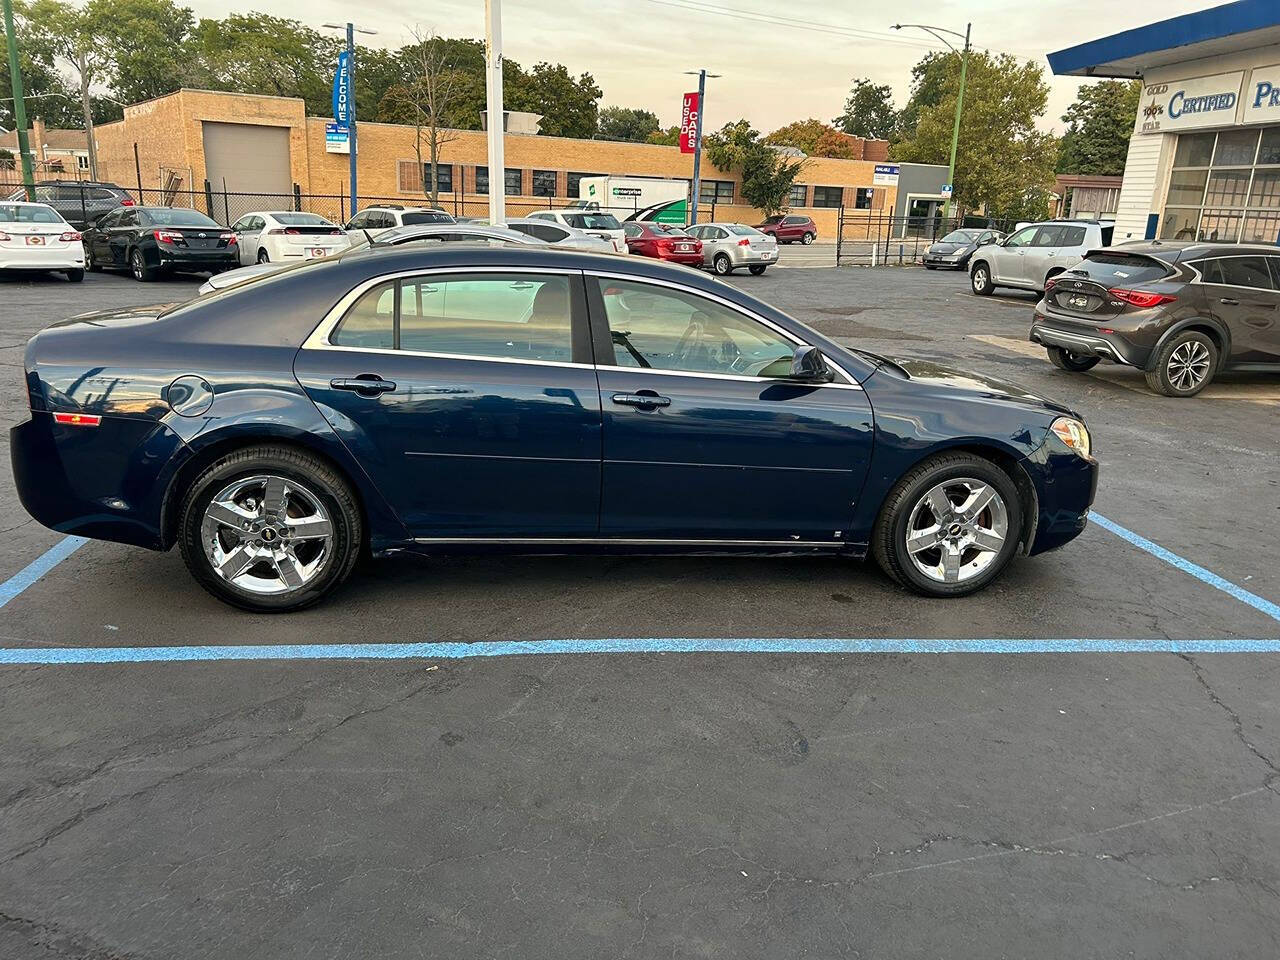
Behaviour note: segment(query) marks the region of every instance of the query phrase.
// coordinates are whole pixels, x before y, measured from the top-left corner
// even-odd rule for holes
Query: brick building
[[[228,191],[284,201],[296,190],[308,208],[336,217],[350,214],[342,195],[347,191],[348,154],[327,152],[324,118],[306,116],[302,99],[186,90],[125,108],[123,120],[96,128],[100,176],[127,186],[164,190],[178,203],[183,194]],[[505,147],[507,167],[502,178],[509,214],[519,215],[576,200],[578,179],[586,174],[692,179],[692,156],[668,146],[507,133]],[[899,185],[886,169],[887,142],[857,140],[863,159],[809,158],[793,194],[791,209],[812,215],[825,238],[834,238],[840,206],[848,218],[889,216],[894,212]],[[362,207],[374,200],[423,203],[423,168],[417,161],[413,126],[361,122],[359,126],[359,187]],[[482,131],[449,130],[436,173],[442,206],[463,215],[486,216],[489,184],[485,135]],[[700,219],[709,219],[712,201],[717,219],[756,222],[763,214],[743,201],[739,176],[703,164]]]
[[[70,177],[83,179],[88,177],[89,171],[87,140],[84,130],[47,127],[37,116],[28,131],[28,138],[37,179]],[[13,160],[0,169],[0,184],[21,184],[20,165],[18,161],[18,139],[16,131],[0,132],[0,148],[13,153]]]

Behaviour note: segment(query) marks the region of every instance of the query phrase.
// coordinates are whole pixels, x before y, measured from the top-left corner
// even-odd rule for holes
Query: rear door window
[[[1069,226],[1062,228],[1062,237],[1060,242],[1060,246],[1075,247],[1085,244],[1086,228],[1082,226]]]
[[[1226,285],[1265,289],[1274,289],[1266,258],[1261,256],[1253,257],[1223,257],[1217,261],[1220,267],[1222,280],[1216,281]]]

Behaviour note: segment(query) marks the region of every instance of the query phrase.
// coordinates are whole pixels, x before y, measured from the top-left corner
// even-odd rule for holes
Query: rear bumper
[[[83,246],[78,243],[64,247],[22,247],[0,254],[0,269],[45,270],[83,269],[85,264]]]
[[[741,249],[734,259],[735,265],[746,265],[769,264],[775,263],[778,258],[777,247],[759,251],[747,249]]]
[[[161,550],[163,499],[174,471],[185,458],[187,448],[177,436],[160,422],[138,418],[104,417],[98,427],[80,427],[55,424],[51,413],[31,412],[31,419],[10,429],[10,447],[14,479],[20,501],[28,513],[41,524],[59,532],[147,547]]]
[[[665,253],[659,252],[655,258],[664,262],[668,262],[692,266],[702,266],[704,259],[702,253],[700,252],[678,253]]]
[[[1060,547],[1076,538],[1086,527],[1089,510],[1095,498],[1100,468],[1096,460],[1082,457],[1070,449],[1052,432],[1044,443],[1020,463],[1032,481],[1036,495],[1036,533],[1026,551],[1030,556]]]
[[[1134,342],[1116,333],[1102,333],[1098,328],[1074,323],[1057,322],[1053,319],[1037,312],[1029,332],[1029,340],[1045,346],[1057,346],[1078,355],[1093,356],[1145,369],[1151,352],[1151,348]]]
[[[158,250],[158,265],[165,267],[177,267],[195,270],[223,269],[240,266],[238,250],[234,247],[218,250],[184,250],[175,248]]]

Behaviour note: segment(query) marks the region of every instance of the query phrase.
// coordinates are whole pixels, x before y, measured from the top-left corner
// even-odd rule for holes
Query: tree
[[[187,64],[186,41],[195,21],[192,11],[169,0],[91,0],[84,9],[88,22],[105,57],[105,68],[102,77],[116,100],[132,104],[174,91],[181,86]]]
[[[1005,55],[994,56],[984,51],[971,51],[954,178],[954,199],[963,209],[984,205],[993,216],[1016,209],[1029,196],[1051,184],[1058,140],[1036,129],[1036,121],[1045,111],[1048,89],[1040,66]],[[915,66],[911,101],[903,111],[905,138],[891,148],[892,157],[899,161],[944,164],[948,163],[960,68],[960,55],[930,53]]]
[[[888,85],[876,84],[865,78],[854,79],[843,113],[832,121],[844,133],[869,139],[889,139],[894,132],[897,116],[892,101],[892,91]]]
[[[438,167],[441,147],[458,136],[448,126],[460,85],[461,75],[447,58],[447,47],[432,34],[425,35],[415,28],[413,32],[415,43],[402,49],[399,54],[408,71],[401,84],[390,89],[383,101],[400,105],[415,128],[415,153],[423,191],[433,206],[438,204]],[[423,163],[424,137],[430,166]]]
[[[44,32],[33,28],[24,15],[25,7],[18,3],[15,7],[16,27],[19,33],[19,64],[22,73],[28,116],[39,116],[52,126],[63,127],[77,127],[83,124],[77,91],[67,83],[55,64],[56,54]],[[7,57],[0,53],[0,98],[0,127],[11,129],[15,126],[14,107],[11,97],[12,86]],[[0,20],[0,46],[7,40]]]
[[[679,125],[674,125],[664,130],[660,130],[650,134],[646,139],[647,143],[658,145],[673,146],[679,145],[680,129]]]
[[[853,138],[818,120],[812,119],[794,122],[774,131],[764,138],[764,143],[775,146],[789,146],[800,150],[810,156],[842,158],[846,159],[855,158],[858,153]]]
[[[508,109],[537,112],[543,116],[540,129],[543,135],[591,139],[596,133],[598,120],[598,102],[602,94],[591,75],[584,73],[575,80],[564,65],[539,62],[528,72],[513,78],[513,96],[503,97]],[[519,66],[504,60],[504,73],[511,64],[519,71]],[[504,91],[509,86],[504,81]]]
[[[616,107],[607,107],[599,112],[597,136],[602,139],[635,142],[644,142],[652,135],[660,132],[660,125],[657,115],[650,111],[636,108]]]
[[[1122,174],[1125,166],[1129,139],[1132,134],[1142,86],[1140,81],[1106,80],[1081,87],[1075,100],[1061,118],[1066,125],[1057,161],[1056,171],[1060,173],[1117,176]]]
[[[725,125],[719,132],[704,137],[704,147],[708,159],[719,170],[729,172],[738,169],[742,179],[742,194],[749,203],[770,215],[785,209],[791,188],[806,162],[805,158],[794,159],[783,156],[778,150],[763,142],[746,119]]]

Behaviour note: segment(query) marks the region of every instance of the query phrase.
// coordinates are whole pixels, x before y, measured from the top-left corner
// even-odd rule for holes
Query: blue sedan
[[[528,552],[726,553],[871,555],[891,578],[922,595],[957,597],[990,584],[1017,553],[1035,554],[1060,546],[1083,531],[1099,472],[1086,427],[1073,411],[1013,387],[927,363],[886,358],[839,345],[769,305],[710,276],[654,261],[540,248],[377,244],[288,268],[166,310],[102,313],[58,323],[31,339],[24,358],[31,419],[12,429],[11,448],[19,496],[31,516],[57,531],[163,550],[178,545],[194,579],[223,601],[257,611],[291,610],[315,603],[346,580],[360,555],[476,549]]]

